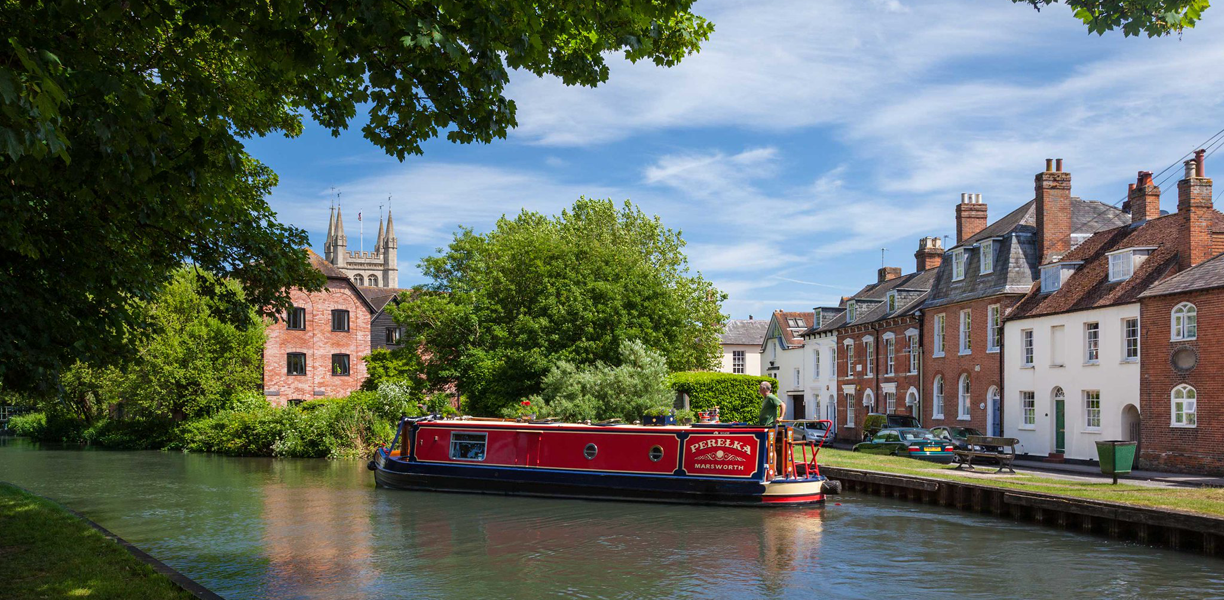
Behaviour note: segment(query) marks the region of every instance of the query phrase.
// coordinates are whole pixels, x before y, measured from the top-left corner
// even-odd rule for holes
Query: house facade
[[[770,320],[755,320],[750,315],[750,319],[738,319],[728,320],[720,337],[722,356],[719,372],[761,376],[762,370],[761,352],[767,330],[770,324]]]
[[[786,406],[786,418],[805,419],[813,418],[814,407],[808,405],[804,379],[805,361],[804,340],[800,337],[802,333],[811,328],[814,318],[814,312],[792,312],[779,310],[774,312],[769,322],[764,340],[761,346],[761,374],[777,378],[780,388],[774,391]]]
[[[1103,440],[1139,440],[1141,417],[1141,333],[1148,325],[1141,320],[1139,295],[1177,270],[1179,241],[1185,233],[1180,215],[1160,215],[1160,189],[1152,183],[1151,172],[1141,172],[1128,192],[1129,225],[1098,232],[1043,269],[1042,277],[1006,317],[1004,365],[1006,387],[1004,397],[1005,435],[1019,439],[1018,453],[1058,459],[1097,460],[1096,442]]]
[[[957,244],[947,250],[922,311],[923,366],[923,390],[930,395],[924,407],[924,426],[971,426],[988,434],[1001,434],[1004,428],[1002,347],[1004,335],[1003,319],[1022,297],[1029,294],[1044,265],[1057,264],[1072,247],[1096,232],[1129,224],[1129,216],[1121,209],[1071,196],[1071,178],[1059,161],[1047,160],[1047,169],[1035,177],[1035,198],[995,222],[989,224],[987,208],[978,194],[963,194],[956,210]],[[1064,277],[1061,267],[1055,272]]]
[[[839,425],[837,406],[837,332],[823,329],[825,324],[830,323],[844,312],[844,306],[836,307],[816,307],[813,312],[814,318],[812,327],[801,335],[804,341],[805,364],[809,367],[807,371],[807,388],[805,405],[812,407],[811,419],[827,419],[833,423],[832,435],[836,435]]]
[[[297,404],[314,398],[344,396],[359,388],[367,376],[363,358],[371,352],[371,321],[376,309],[347,275],[313,252],[309,251],[311,264],[327,277],[324,289],[318,292],[307,292],[297,289],[289,290],[293,306],[279,322],[269,324],[266,330],[267,338],[264,351],[263,388],[265,396],[271,404],[278,406]]]
[[[1224,255],[1224,220],[1212,205],[1212,181],[1204,175],[1202,151],[1195,164],[1186,164],[1187,177],[1178,183],[1178,212],[1164,219],[1177,219],[1183,231],[1178,240],[1178,272],[1140,295],[1140,315],[1144,326],[1141,336],[1142,375],[1139,392],[1141,413],[1139,464],[1140,468],[1224,475],[1224,401],[1224,348],[1219,341],[1224,330]]]

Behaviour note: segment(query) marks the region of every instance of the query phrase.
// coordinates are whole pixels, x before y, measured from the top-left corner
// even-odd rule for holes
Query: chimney
[[[1160,217],[1160,189],[1153,182],[1151,171],[1139,171],[1137,177],[1137,181],[1129,186],[1128,193],[1128,200],[1131,222],[1135,223]]]
[[[976,234],[985,228],[987,224],[987,206],[981,202],[981,194],[961,193],[961,201],[956,210],[957,243],[959,244]]]
[[[899,267],[883,267],[878,270],[878,283],[882,283],[896,278],[902,276],[902,269]]]
[[[944,251],[942,244],[941,239],[937,237],[925,237],[920,239],[919,248],[915,253],[916,263],[916,270],[920,272],[930,269],[938,268],[941,264]]]
[[[1053,167],[1054,159],[1046,159],[1046,171],[1035,175],[1035,192],[1037,237],[1040,265],[1057,261],[1070,250],[1071,240],[1071,175],[1061,170],[1063,159],[1057,159],[1057,167]]]
[[[1212,180],[1204,176],[1204,149],[1196,150],[1194,159],[1185,161],[1185,178],[1178,182],[1178,218],[1181,219],[1178,238],[1179,248],[1179,267],[1184,270],[1200,263],[1212,256],[1212,230],[1213,220]]]

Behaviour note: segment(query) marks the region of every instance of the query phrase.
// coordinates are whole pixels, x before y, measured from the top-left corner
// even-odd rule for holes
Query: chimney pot
[[[1199,149],[1195,151],[1196,177],[1206,177],[1205,172],[1205,149]]]
[[[1055,171],[1058,172],[1062,172],[1063,170],[1063,159],[1059,157],[1056,161]]]
[[[1046,159],[1046,163],[1045,172],[1049,172],[1053,171],[1053,159],[1049,158]]]
[[[939,237],[922,237],[919,242],[919,247],[915,254],[917,271],[924,271],[930,269],[939,267],[942,261],[943,253],[942,243]]]
[[[976,234],[986,227],[988,211],[986,205],[982,204],[980,194],[962,193],[962,203],[956,207],[957,244],[960,243]]]
[[[1184,161],[1184,179],[1191,179],[1195,177],[1197,168],[1196,161],[1192,159]]]
[[[1129,184],[1128,185],[1128,192],[1132,191],[1135,189],[1136,185],[1135,183],[1131,183]]]
[[[1138,171],[1136,182],[1128,185],[1127,202],[1132,223],[1158,218],[1160,214],[1160,189],[1153,184],[1151,171]]]

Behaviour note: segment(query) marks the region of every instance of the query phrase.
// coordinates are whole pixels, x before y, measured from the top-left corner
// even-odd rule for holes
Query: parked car
[[[939,426],[935,427],[930,430],[933,436],[940,439],[951,442],[958,450],[966,450],[968,446],[967,439],[970,436],[980,436],[984,435],[978,430],[970,427]]]
[[[858,443],[853,448],[853,452],[899,456],[906,456],[946,464],[952,462],[955,457],[953,445],[932,435],[931,431],[920,428],[883,429],[869,441]]]
[[[898,428],[921,428],[921,425],[915,417],[908,415],[890,414],[872,413],[867,415],[863,428],[864,432],[863,441],[872,440],[877,433],[883,429]]]
[[[829,422],[802,422],[794,424],[792,440],[797,441],[807,441],[818,442],[825,437],[829,426]]]

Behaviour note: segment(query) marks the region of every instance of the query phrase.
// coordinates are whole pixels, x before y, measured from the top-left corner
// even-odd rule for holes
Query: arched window
[[[354,281],[356,285],[360,286],[364,285],[364,278],[362,275],[358,274],[353,277]]]
[[[906,405],[912,407],[917,406],[919,402],[919,394],[917,388],[911,387],[907,393],[906,400]]]
[[[864,393],[863,398],[863,404],[869,412],[875,412],[875,399],[873,391],[871,389],[867,389]]]
[[[966,419],[970,418],[970,378],[968,373],[961,375],[958,386],[958,418],[962,419]]]
[[[1171,427],[1196,427],[1197,391],[1185,383],[1174,388],[1171,395]]]
[[[373,274],[368,277],[368,285],[372,287],[378,287],[378,280],[377,276]]]
[[[933,391],[933,418],[941,419],[944,418],[944,381],[941,375],[937,375],[934,380]]]
[[[1197,338],[1197,310],[1194,304],[1187,303],[1181,303],[1174,308],[1172,312],[1171,335],[1171,340],[1192,340]]]

